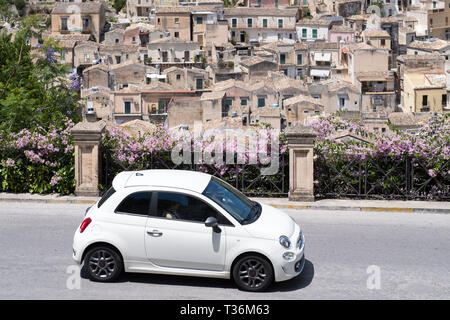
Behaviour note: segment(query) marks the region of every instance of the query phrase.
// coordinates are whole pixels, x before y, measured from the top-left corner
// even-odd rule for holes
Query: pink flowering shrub
[[[450,198],[450,114],[431,117],[430,121],[415,133],[400,132],[393,127],[385,133],[376,132],[365,128],[360,120],[348,121],[342,120],[334,116],[320,118],[310,124],[316,131],[318,135],[315,146],[316,159],[315,164],[316,193],[317,197],[364,196],[378,198],[443,199]],[[340,131],[347,131],[367,141],[363,142],[356,140],[336,141],[333,136]]]
[[[39,126],[32,130],[24,129],[16,133],[4,134],[0,139],[0,191],[5,192],[53,193],[68,194],[73,192],[75,183],[74,178],[74,148],[70,134],[70,130],[74,124],[72,121],[67,119],[63,129],[52,126],[47,130]]]
[[[260,168],[269,165],[271,153],[271,141],[280,141],[277,145],[279,155],[287,154],[287,146],[284,137],[274,130],[264,127],[258,130],[257,141],[249,153],[249,139],[245,140],[243,147],[239,145],[237,139],[220,139],[222,132],[214,131],[202,136],[184,136],[183,134],[171,132],[158,125],[156,132],[139,137],[135,137],[128,133],[125,129],[118,127],[107,128],[102,141],[102,147],[104,155],[104,175],[102,179],[101,188],[107,188],[116,174],[121,171],[126,170],[159,169],[174,169],[197,170],[218,176],[248,193],[255,193],[264,190],[278,195],[287,194],[287,174],[260,177]],[[252,184],[250,192],[243,183],[243,179],[250,180],[258,180]],[[281,161],[277,155],[282,170],[287,169],[287,163],[283,156]],[[178,156],[183,159],[183,163],[174,163],[174,158]],[[191,152],[187,159],[182,157],[186,152]]]

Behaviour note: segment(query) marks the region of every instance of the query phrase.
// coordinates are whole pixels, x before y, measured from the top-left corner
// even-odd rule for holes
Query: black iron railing
[[[105,190],[111,185],[114,178],[120,171],[155,169],[169,169],[190,170],[201,171],[219,177],[249,196],[270,197],[284,197],[288,195],[289,181],[289,172],[288,155],[284,154],[280,155],[276,174],[266,175],[261,174],[261,170],[268,167],[270,165],[254,164],[241,164],[235,159],[234,164],[228,164],[224,167],[214,164],[196,163],[197,156],[192,152],[190,164],[176,164],[171,160],[171,151],[144,153],[139,157],[139,161],[133,164],[118,161],[114,155],[114,150],[102,148],[102,167],[100,181],[100,186],[101,190]]]
[[[387,156],[379,157],[358,157],[346,155],[326,154],[318,154],[314,162],[315,190],[315,198],[356,198],[379,199],[406,199],[441,200],[450,200],[450,159],[432,159],[424,157],[420,158],[408,156],[392,157]]]

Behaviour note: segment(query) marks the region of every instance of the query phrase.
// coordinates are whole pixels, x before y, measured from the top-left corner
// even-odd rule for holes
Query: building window
[[[238,19],[234,18],[232,20],[232,27],[235,28],[237,27],[237,20]]]
[[[312,36],[313,38],[317,38],[317,29],[312,29]]]
[[[252,26],[252,20],[253,19],[249,18],[247,20],[247,25],[250,29]]]
[[[176,77],[177,80],[180,80],[181,79],[181,75],[179,74],[177,74]]]
[[[174,23],[178,24],[179,22],[179,18],[177,17],[174,18]]]
[[[258,104],[257,106],[258,108],[266,106],[265,105],[265,97],[258,97]]]
[[[89,28],[89,18],[83,18],[83,30],[85,30]]]
[[[69,18],[65,17],[61,17],[61,30],[68,30],[67,23],[67,19]]]
[[[174,36],[175,38],[179,38],[179,32],[174,32]]]
[[[241,106],[246,106],[247,104],[247,98],[241,98]]]
[[[428,106],[428,97],[427,95],[423,95],[422,98],[422,106]]]
[[[302,65],[302,54],[297,54],[297,63],[298,65]]]
[[[283,19],[278,19],[278,28],[283,28]]]
[[[307,36],[307,30],[308,29],[304,28],[302,30],[302,38],[306,38]]]
[[[286,55],[284,54],[280,54],[280,64],[285,64],[286,62]]]
[[[119,43],[119,39],[115,39],[115,43],[118,44]]]
[[[345,97],[339,97],[339,110],[343,110],[345,107]]]
[[[199,24],[203,24],[203,17],[197,17],[196,19],[196,23]]]
[[[136,42],[136,37],[132,37],[132,42]]]
[[[125,101],[124,104],[124,113],[126,114],[130,114],[131,112],[131,102],[129,101]]]
[[[447,106],[447,94],[443,94],[442,97],[442,106],[445,107]]]
[[[232,106],[232,101],[234,100],[230,99],[226,99],[226,104],[228,107]]]
[[[381,45],[384,46],[386,45],[386,40],[385,39],[381,39]]]
[[[199,90],[203,89],[203,79],[199,78],[197,79],[196,80],[196,89]]]
[[[167,108],[169,101],[166,99],[160,99],[158,102],[158,114],[163,114],[167,113]]]
[[[263,27],[266,28],[268,27],[268,20],[267,19],[263,19]]]

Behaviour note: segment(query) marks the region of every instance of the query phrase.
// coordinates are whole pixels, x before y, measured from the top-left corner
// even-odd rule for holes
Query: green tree
[[[17,11],[18,9],[18,12],[22,14],[23,10],[26,6],[27,5],[25,1],[26,0],[14,0],[14,6],[15,4]]]
[[[38,18],[31,17],[22,20],[20,28],[13,38],[4,32],[0,32],[0,92],[0,129],[3,133],[16,132],[24,128],[32,129],[37,126],[48,127],[52,125],[63,127],[67,116],[75,122],[80,120],[77,110],[79,97],[78,93],[79,85],[76,76],[69,77],[69,70],[67,66],[58,63],[58,57],[62,50],[58,48],[57,42],[51,39],[41,43],[35,49],[30,46],[31,37],[38,37]]]
[[[12,0],[0,0],[0,22],[3,21],[9,22],[12,21],[15,15],[10,9],[10,7],[13,3],[12,4]]]
[[[113,6],[117,13],[119,13],[123,8],[126,4],[126,0],[114,0]]]

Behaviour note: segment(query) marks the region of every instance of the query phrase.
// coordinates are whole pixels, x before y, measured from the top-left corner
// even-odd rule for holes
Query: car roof
[[[128,187],[147,186],[154,186],[174,188],[184,189],[202,193],[205,189],[211,179],[211,175],[197,171],[166,169],[151,169],[153,170],[130,171],[124,171],[120,173],[112,181],[113,188],[117,190]]]

